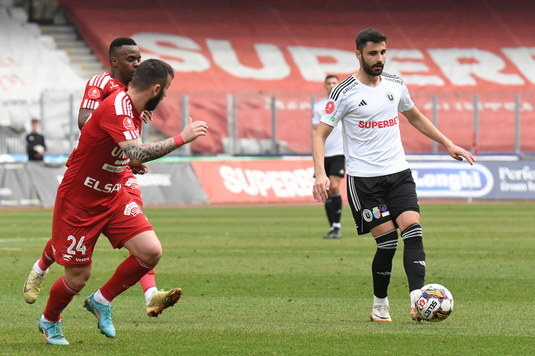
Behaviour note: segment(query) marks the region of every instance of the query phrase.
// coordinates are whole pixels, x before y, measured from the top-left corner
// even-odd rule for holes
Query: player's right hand
[[[328,195],[327,191],[329,190],[330,186],[330,181],[326,175],[324,174],[320,174],[322,175],[317,175],[313,185],[313,196],[316,201],[320,202],[324,202],[328,199]]]
[[[206,136],[208,128],[207,122],[203,121],[194,121],[189,116],[187,125],[184,128],[181,133],[182,138],[185,143],[191,142],[200,136]]]

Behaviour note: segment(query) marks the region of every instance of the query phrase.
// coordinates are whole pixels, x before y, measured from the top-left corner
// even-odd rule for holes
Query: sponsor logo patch
[[[380,219],[381,217],[381,212],[378,207],[374,207],[373,210],[373,215],[375,218],[376,219]]]
[[[134,123],[132,119],[128,117],[125,117],[123,121],[123,126],[128,130],[134,130],[135,128],[135,127]]]
[[[326,104],[325,111],[327,114],[331,114],[333,113],[335,109],[335,105],[333,101],[331,100],[329,100]]]
[[[139,206],[134,202],[130,202],[125,206],[124,215],[130,215],[135,217],[137,215],[141,212],[141,210]]]
[[[95,87],[91,87],[88,91],[88,97],[92,99],[98,99],[100,96],[100,91],[99,89]]]

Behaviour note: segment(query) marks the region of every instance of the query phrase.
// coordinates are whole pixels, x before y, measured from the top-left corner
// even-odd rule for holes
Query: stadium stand
[[[174,134],[182,124],[183,96],[189,97],[189,114],[194,118],[208,121],[211,128],[210,137],[191,144],[192,152],[206,154],[232,153],[229,130],[234,130],[239,140],[234,154],[271,152],[306,154],[310,153],[310,104],[322,95],[321,83],[326,73],[338,74],[342,78],[355,71],[357,64],[354,54],[354,38],[359,29],[375,26],[389,35],[389,55],[385,71],[403,76],[416,103],[430,119],[435,111],[438,127],[464,147],[478,149],[479,153],[512,153],[517,149],[516,134],[520,133],[520,152],[535,152],[535,70],[535,39],[530,34],[534,6],[519,0],[512,0],[505,3],[495,0],[478,0],[470,2],[432,2],[387,0],[380,2],[338,1],[330,5],[321,0],[299,1],[268,0],[255,2],[203,0],[189,3],[164,1],[149,4],[140,0],[96,0],[89,2],[62,0],[57,3],[103,65],[107,68],[107,45],[117,36],[132,36],[141,47],[144,58],[163,58],[174,66],[177,75],[165,101],[157,110],[153,123],[157,134],[167,136]],[[401,120],[405,148],[410,153],[430,153],[433,148],[430,141],[418,134],[405,120]],[[25,17],[16,10],[11,21],[16,27]],[[478,107],[479,132],[474,131],[475,103]],[[232,94],[233,100],[229,115],[228,94]],[[227,121],[231,115],[236,121],[234,128]],[[273,131],[276,136],[275,145],[270,141]],[[272,117],[276,117],[276,125],[271,125]],[[437,104],[433,110],[433,95]],[[516,99],[520,103],[516,112]]]
[[[41,118],[49,153],[64,153],[70,150],[72,143],[69,124],[70,112],[71,108],[70,97],[74,92],[79,97],[84,85],[83,79],[71,69],[69,59],[65,52],[56,48],[53,38],[42,34],[36,24],[27,22],[28,16],[23,8],[7,6],[12,4],[4,1],[0,10],[0,46],[2,50],[0,57],[0,125],[7,128],[1,131],[3,147],[0,148],[5,153],[21,153],[21,146],[14,143],[29,129],[31,117]]]
[[[277,139],[288,143],[291,151],[301,153],[310,152],[309,124],[310,94],[319,95],[324,74],[331,72],[345,76],[355,70],[354,37],[359,30],[366,27],[377,27],[389,35],[390,57],[386,71],[402,75],[409,87],[416,103],[432,118],[432,95],[438,95],[438,125],[448,134],[454,134],[458,142],[467,147],[473,146],[474,94],[479,94],[480,152],[511,152],[515,149],[514,112],[515,95],[521,95],[522,151],[535,151],[535,145],[529,133],[534,132],[535,90],[535,74],[532,69],[534,63],[535,39],[529,35],[534,6],[517,0],[504,3],[496,0],[465,2],[384,1],[380,2],[339,1],[331,4],[316,0],[306,2],[277,0],[254,2],[204,0],[190,3],[172,2],[115,1],[97,0],[85,4],[72,0],[62,0],[61,4],[69,17],[100,59],[105,62],[106,45],[113,37],[121,35],[134,37],[143,49],[143,56],[164,58],[173,64],[178,73],[166,104],[168,113],[178,113],[181,94],[189,94],[191,104],[190,112],[193,117],[207,119],[214,131],[208,144],[206,139],[193,145],[198,152],[217,153],[223,150],[222,139],[227,136],[225,93],[250,93],[237,102],[239,128],[238,135],[244,138],[267,139],[271,133],[269,110],[265,110],[270,97],[276,94],[279,106],[277,113]],[[414,134],[412,128],[403,123],[407,152],[431,152],[431,142]],[[165,135],[170,135],[180,125],[176,117],[156,115],[154,123]]]

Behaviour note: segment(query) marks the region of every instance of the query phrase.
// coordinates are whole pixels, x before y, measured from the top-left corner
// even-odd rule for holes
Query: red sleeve
[[[89,81],[86,86],[83,98],[79,109],[90,109],[95,110],[104,99],[106,96],[106,90],[90,84]]]
[[[115,114],[103,118],[100,122],[101,128],[109,134],[116,143],[129,140],[135,139],[140,137],[140,131],[138,127],[137,128],[133,118],[127,115],[115,115]]]

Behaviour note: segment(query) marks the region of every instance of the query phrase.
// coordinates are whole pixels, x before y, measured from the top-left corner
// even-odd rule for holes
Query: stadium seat
[[[11,18],[16,21],[20,23],[27,23],[29,18],[27,13],[25,9],[21,7],[10,7],[8,10],[9,13]]]
[[[0,0],[0,8],[8,8],[13,6],[14,5],[14,1],[12,0]]]

